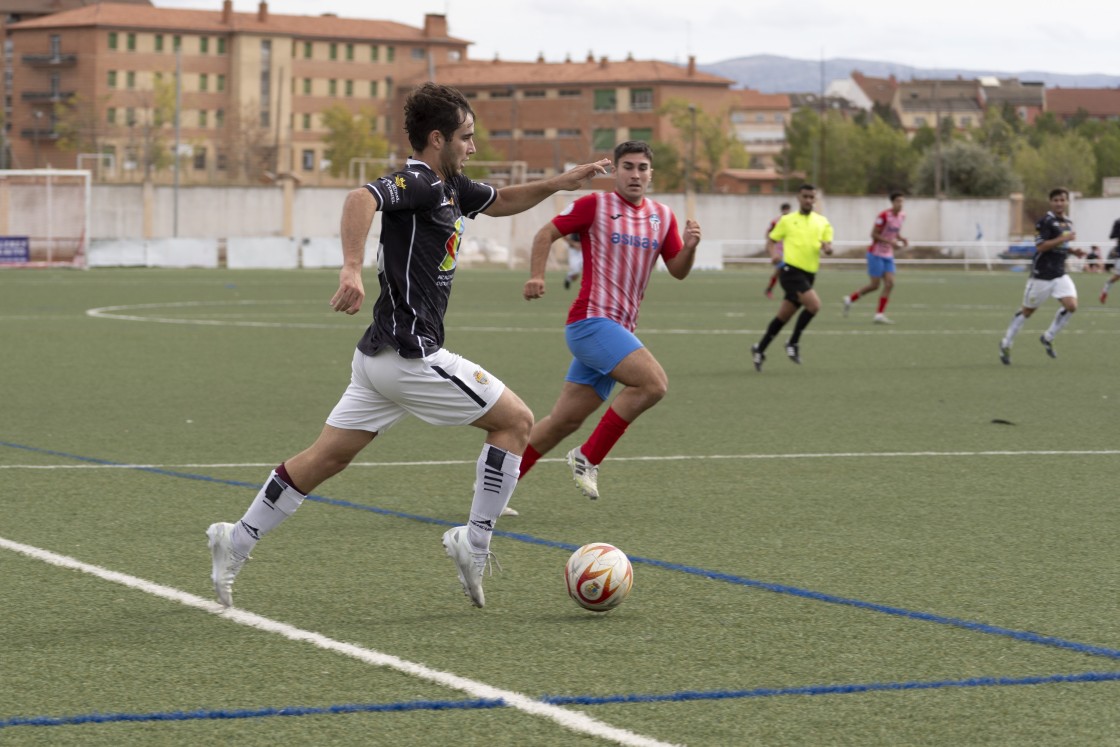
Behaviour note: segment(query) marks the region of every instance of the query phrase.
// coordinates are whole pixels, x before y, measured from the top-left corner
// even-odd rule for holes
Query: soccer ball
[[[566,563],[565,580],[569,596],[583,608],[598,612],[609,611],[622,603],[633,589],[633,570],[628,557],[617,547],[604,543],[591,543],[581,547],[573,553]]]

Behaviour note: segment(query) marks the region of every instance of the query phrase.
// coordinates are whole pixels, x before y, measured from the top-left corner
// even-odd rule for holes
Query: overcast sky
[[[1001,72],[1034,71],[1120,74],[1120,13],[1112,2],[1093,0],[1042,2],[999,0],[936,0],[932,3],[882,0],[780,2],[776,0],[648,0],[632,3],[593,0],[269,0],[272,13],[310,15],[331,12],[343,17],[386,19],[421,27],[425,13],[445,13],[451,35],[473,42],[468,54],[474,59],[535,60],[541,52],[549,62],[585,58],[590,51],[597,57],[651,59],[684,62],[693,54],[702,65],[754,54],[774,54],[806,60],[840,57],[884,61],[924,68],[956,68]],[[218,10],[222,0],[153,0],[156,6]],[[234,0],[235,11],[248,12],[256,10],[259,0]]]

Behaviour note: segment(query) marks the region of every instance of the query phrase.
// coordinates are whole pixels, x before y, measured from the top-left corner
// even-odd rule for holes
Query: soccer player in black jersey
[[[405,104],[404,123],[413,151],[404,168],[348,193],[342,210],[341,239],[344,257],[337,290],[329,302],[335,311],[353,315],[361,309],[365,296],[362,274],[366,240],[376,212],[383,213],[377,260],[379,295],[374,305],[372,322],[360,338],[353,356],[351,381],[313,445],[283,462],[272,472],[242,518],[237,523],[214,523],[207,531],[212,557],[212,579],[219,602],[232,607],[232,583],[257,541],[296,511],[308,493],[342,470],[376,437],[410,414],[435,425],[472,425],[488,433],[476,465],[474,494],[467,524],[450,529],[442,536],[445,550],[455,563],[463,589],[477,608],[485,604],[481,580],[490,557],[490,535],[518,480],[520,462],[534,421],[530,409],[492,373],[444,348],[444,322],[466,217],[511,215],[527,210],[558,191],[585,188],[593,176],[606,173],[609,159],[583,165],[547,179],[498,189],[464,176],[463,167],[474,152],[474,113],[467,99],[455,89],[428,82],[412,91]]]
[[[1064,328],[1077,308],[1077,290],[1072,280],[1066,272],[1066,260],[1069,254],[1084,258],[1084,250],[1069,247],[1076,237],[1072,221],[1068,218],[1069,194],[1065,188],[1054,188],[1049,194],[1050,211],[1036,223],[1035,252],[1021,307],[1014,316],[999,346],[999,355],[1003,365],[1010,365],[1010,351],[1014,337],[1037,308],[1049,297],[1057,298],[1061,305],[1049,327],[1039,339],[1050,358],[1058,357],[1052,345],[1055,335]]]

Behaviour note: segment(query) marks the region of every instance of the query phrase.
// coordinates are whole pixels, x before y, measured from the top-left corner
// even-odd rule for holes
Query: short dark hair
[[[621,143],[614,148],[614,161],[617,162],[622,156],[633,153],[639,153],[644,155],[652,165],[653,159],[653,152],[651,147],[647,142],[632,140]]]
[[[1069,197],[1069,192],[1066,188],[1062,187],[1056,187],[1050,191],[1048,198],[1052,199],[1057,196],[1063,194]]]
[[[780,205],[780,210],[789,210],[791,207],[790,203],[786,202]]]
[[[903,192],[898,190],[894,190],[889,193],[889,199],[892,203],[896,199],[905,196]]]
[[[413,90],[409,95],[404,105],[404,127],[414,152],[422,151],[427,145],[427,138],[432,131],[438,131],[450,140],[454,133],[464,122],[468,115],[474,118],[474,112],[465,96],[458,89],[427,82]]]
[[[806,191],[816,191],[816,187],[812,184],[807,182],[800,185],[797,192]]]

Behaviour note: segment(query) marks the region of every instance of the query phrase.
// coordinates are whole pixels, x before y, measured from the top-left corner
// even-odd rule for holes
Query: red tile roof
[[[1059,116],[1074,116],[1079,109],[1083,109],[1091,116],[1101,118],[1120,117],[1120,88],[1047,88],[1045,92],[1045,109]]]
[[[728,88],[733,80],[698,71],[689,74],[688,68],[660,61],[628,60],[619,61],[590,61],[554,63],[542,62],[515,62],[470,60],[438,67],[435,72],[438,83],[455,86],[519,85],[556,85],[571,84],[636,82],[651,83],[684,83]]]
[[[733,107],[740,109],[760,109],[787,110],[791,108],[791,102],[788,94],[774,94],[764,93],[751,89],[733,90]]]
[[[222,11],[185,10],[113,3],[100,3],[14,24],[8,28],[14,30],[52,28],[97,27],[124,29],[195,32],[212,34],[229,33],[281,34],[301,38],[319,38],[413,42],[441,41],[468,45],[469,41],[449,36],[436,39],[424,36],[423,29],[390,21],[344,18],[333,16],[306,16],[282,15],[268,12],[265,21],[259,20],[258,13],[231,12],[229,24],[222,23]]]
[[[870,100],[876,104],[889,106],[892,102],[895,92],[898,87],[898,82],[893,75],[888,78],[880,78],[868,76],[858,71],[852,71],[851,78]]]

